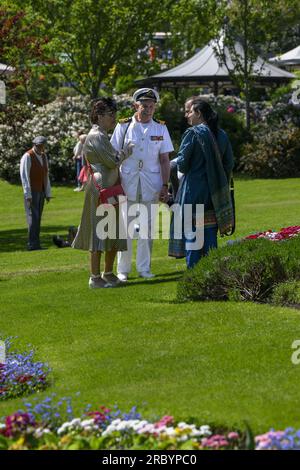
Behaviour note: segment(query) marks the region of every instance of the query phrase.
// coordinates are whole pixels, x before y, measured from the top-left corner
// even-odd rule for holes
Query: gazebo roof
[[[299,46],[295,48],[285,53],[286,54],[279,55],[268,60],[271,62],[273,62],[279,65],[285,66],[286,65],[299,65],[300,63],[300,46]]]
[[[142,84],[146,84],[159,85],[165,83],[181,84],[185,83],[200,83],[215,82],[219,81],[224,82],[230,82],[231,78],[227,67],[220,62],[214,48],[216,43],[213,39],[209,44],[204,47],[192,57],[181,64],[171,69],[144,79],[138,80],[135,83]],[[254,76],[257,77],[257,81],[266,82],[279,82],[295,78],[294,75],[271,64],[258,57],[254,66]],[[230,70],[235,69],[231,59],[229,51],[225,50],[227,64]],[[235,47],[238,54],[242,57],[244,54],[242,45],[237,41]]]
[[[14,68],[5,64],[1,63],[0,64],[0,74],[10,74],[14,72],[15,70]]]

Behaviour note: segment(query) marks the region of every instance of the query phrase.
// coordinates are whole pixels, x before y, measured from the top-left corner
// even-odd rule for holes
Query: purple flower
[[[42,390],[48,385],[48,377],[50,370],[47,364],[43,364],[42,362],[34,362],[33,358],[34,354],[34,350],[24,353],[11,352],[11,341],[5,340],[6,345],[6,349],[8,352],[5,364],[1,364],[0,371],[0,400],[4,400],[26,394],[33,393],[37,391]]]

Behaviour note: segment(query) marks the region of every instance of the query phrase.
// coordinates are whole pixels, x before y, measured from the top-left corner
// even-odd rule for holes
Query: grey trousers
[[[45,196],[44,192],[40,192],[32,191],[32,203],[29,208],[28,204],[25,198],[24,200],[26,216],[28,227],[28,249],[33,250],[31,249],[36,249],[40,248],[40,228],[41,220],[44,204]]]

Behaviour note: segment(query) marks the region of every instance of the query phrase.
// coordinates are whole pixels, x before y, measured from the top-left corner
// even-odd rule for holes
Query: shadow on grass
[[[27,227],[23,229],[16,229],[4,231],[0,231],[0,253],[8,252],[23,251],[27,251],[27,246],[28,234]],[[56,225],[58,226],[46,226],[41,228],[40,242],[42,247],[47,248],[52,247],[53,243],[52,239],[53,235],[59,234],[65,238],[67,237],[68,231],[69,226]]]
[[[155,278],[149,279],[144,279],[140,277],[129,278],[129,281],[126,283],[124,283],[124,287],[129,287],[139,285],[152,285],[173,282],[180,280],[184,271],[182,270],[183,271],[178,271],[174,272],[174,271],[157,275]]]

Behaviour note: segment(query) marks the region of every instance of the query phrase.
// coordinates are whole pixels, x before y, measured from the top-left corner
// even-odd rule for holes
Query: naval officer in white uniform
[[[119,151],[130,142],[134,145],[132,156],[122,163],[120,170],[121,182],[128,200],[127,207],[127,214],[133,204],[144,204],[148,211],[148,239],[141,238],[141,229],[138,237],[136,267],[139,275],[144,278],[151,278],[155,276],[150,272],[152,241],[150,236],[156,214],[153,205],[151,210],[151,205],[156,204],[160,201],[167,202],[168,198],[168,184],[170,173],[169,153],[174,150],[167,127],[163,122],[153,119],[156,103],[160,100],[157,91],[149,88],[143,88],[136,91],[133,96],[134,106],[136,113],[130,118],[121,120],[116,127],[111,139],[112,146]],[[118,278],[125,283],[131,270],[132,246],[132,238],[128,238],[127,243],[128,251],[118,252]],[[126,217],[124,213],[125,203],[122,208],[123,216]],[[127,223],[131,222],[129,217],[127,217]]]

